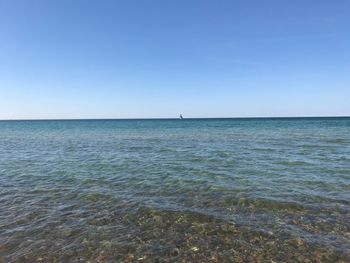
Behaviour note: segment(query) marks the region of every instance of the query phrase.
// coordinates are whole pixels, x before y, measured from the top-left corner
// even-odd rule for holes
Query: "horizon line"
[[[6,119],[0,119],[0,121],[77,121],[81,120],[84,121],[93,120],[192,120],[201,119],[205,120],[218,119],[286,119],[309,118],[350,118],[350,115],[334,115],[330,116],[259,116],[237,117],[185,117],[181,119],[178,117],[160,117],[138,118],[28,118],[20,119],[22,118]]]

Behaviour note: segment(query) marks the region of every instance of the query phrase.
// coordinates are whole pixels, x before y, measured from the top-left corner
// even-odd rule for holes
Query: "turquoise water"
[[[350,261],[350,118],[289,118],[285,119],[224,119],[170,120],[90,120],[68,121],[0,121],[0,262],[253,262],[289,261],[302,262],[333,262]]]

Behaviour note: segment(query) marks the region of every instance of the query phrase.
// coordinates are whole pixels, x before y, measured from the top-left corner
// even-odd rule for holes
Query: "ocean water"
[[[278,118],[270,119],[123,120],[35,121],[0,121],[0,262],[265,262],[350,262],[350,118]]]

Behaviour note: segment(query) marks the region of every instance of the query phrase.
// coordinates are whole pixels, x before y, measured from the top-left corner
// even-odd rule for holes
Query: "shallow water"
[[[350,262],[350,118],[292,118],[288,119],[221,119],[199,120],[118,120],[54,121],[0,121],[0,262],[255,262],[287,261],[304,262]]]

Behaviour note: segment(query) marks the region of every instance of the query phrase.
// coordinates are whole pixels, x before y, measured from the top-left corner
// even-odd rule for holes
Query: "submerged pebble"
[[[196,252],[200,251],[199,250],[199,248],[195,246],[193,247],[191,247],[191,251]]]
[[[174,256],[175,256],[179,255],[180,251],[178,248],[173,248],[171,251],[171,255]]]

